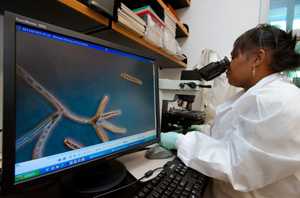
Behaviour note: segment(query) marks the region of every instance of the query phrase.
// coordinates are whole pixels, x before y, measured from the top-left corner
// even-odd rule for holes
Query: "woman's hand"
[[[169,132],[165,133],[161,133],[160,136],[160,145],[165,148],[170,150],[172,149],[176,149],[176,142],[179,136],[180,135],[176,132]]]

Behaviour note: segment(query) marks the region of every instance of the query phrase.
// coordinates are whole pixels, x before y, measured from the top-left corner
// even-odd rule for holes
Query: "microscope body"
[[[194,101],[196,95],[200,92],[202,88],[197,85],[201,85],[201,81],[185,80],[178,80],[160,79],[159,83],[160,85],[161,124],[161,132],[174,131],[180,131],[185,134],[187,130],[191,125],[198,124],[203,124],[205,117],[204,112],[200,111],[192,111],[192,104]]]
[[[200,69],[186,70],[181,72],[181,80],[176,80],[160,79],[159,83],[160,85],[161,125],[161,131],[163,132],[172,131],[176,130],[181,129],[183,133],[186,133],[188,128],[192,125],[199,125],[204,123],[205,117],[205,113],[202,111],[192,111],[192,104],[198,92],[203,88],[211,88],[211,85],[203,85],[202,80],[208,81],[213,79],[219,76],[226,71],[230,65],[230,61],[226,56],[222,60],[215,62],[210,63]]]

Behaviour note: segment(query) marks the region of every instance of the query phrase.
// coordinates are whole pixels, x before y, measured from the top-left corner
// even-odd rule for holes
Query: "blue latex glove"
[[[165,148],[170,150],[172,149],[176,149],[176,142],[179,136],[180,135],[176,132],[170,132],[166,133],[161,133],[160,136],[160,145]]]

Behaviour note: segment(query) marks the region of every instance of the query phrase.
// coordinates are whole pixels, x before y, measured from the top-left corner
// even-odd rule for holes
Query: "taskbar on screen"
[[[156,130],[151,130],[144,133],[122,138],[108,142],[103,143],[96,145],[90,146],[75,150],[34,160],[18,163],[15,166],[15,184],[20,183],[33,178],[56,172],[60,170],[81,164],[92,160],[110,155],[136,146],[141,145],[156,139]]]

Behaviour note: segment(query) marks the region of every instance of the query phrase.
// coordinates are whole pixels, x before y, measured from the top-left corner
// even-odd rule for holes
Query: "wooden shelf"
[[[169,9],[165,3],[164,4],[163,0],[157,0],[157,1],[169,15],[176,23],[177,28],[176,29],[176,37],[188,37],[189,33],[187,29],[183,24],[182,22],[177,19]]]
[[[175,57],[169,54],[161,48],[147,41],[132,31],[122,26],[115,22],[112,22],[112,30],[114,31],[135,43],[149,50],[154,54],[156,55],[155,57],[160,67],[177,68],[186,68],[187,64],[179,60]],[[109,25],[109,20],[99,13],[94,11],[85,5],[76,0],[59,0],[59,2],[60,2],[67,6],[88,17],[94,20],[100,24],[101,25]]]
[[[191,0],[164,0],[167,2],[175,9],[186,8],[184,7],[189,7],[191,3]]]
[[[109,22],[109,19],[105,17],[97,12],[91,9],[82,3],[81,3],[76,0],[57,0],[60,2],[71,8],[72,8],[77,11],[84,15],[85,15],[94,20],[98,23],[102,25],[108,26]]]
[[[137,34],[117,23],[113,22],[112,25],[112,29],[126,37],[147,48],[157,53],[162,56],[163,56],[177,64],[180,67],[185,68],[186,66],[186,64],[179,60],[175,57],[167,53],[161,48],[155,45],[150,42],[146,41],[145,39],[141,37]],[[167,65],[166,67],[168,67]]]

